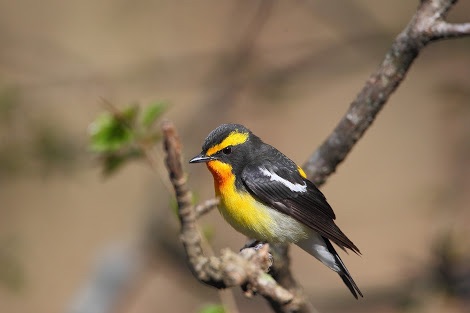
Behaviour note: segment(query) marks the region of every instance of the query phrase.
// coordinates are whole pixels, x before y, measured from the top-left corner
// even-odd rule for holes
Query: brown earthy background
[[[120,107],[135,102],[144,104],[163,99],[171,104],[165,117],[174,121],[180,131],[187,158],[197,154],[207,133],[223,122],[241,122],[301,165],[333,128],[370,73],[382,59],[395,35],[406,25],[419,1],[283,1],[267,3],[256,1],[115,1],[1,0],[0,13],[0,312],[23,313],[50,313],[69,312],[94,276],[101,260],[134,250],[152,249],[152,265],[119,301],[116,312],[199,312],[207,303],[219,303],[218,293],[197,283],[186,268],[177,241],[177,223],[170,208],[171,197],[165,188],[166,173],[162,167],[156,174],[145,163],[133,163],[108,179],[102,177],[97,162],[87,149],[87,126],[103,109],[102,98]],[[356,302],[335,274],[294,246],[292,250],[294,273],[321,312],[458,312],[468,310],[464,298],[470,294],[469,243],[470,201],[470,39],[444,41],[427,47],[368,133],[322,189],[337,213],[337,223],[362,251],[363,256],[341,255],[366,298]],[[229,227],[215,211],[200,221],[211,234],[215,252],[226,246],[237,250],[245,239]],[[199,200],[212,197],[212,178],[203,165],[187,166],[190,182]],[[247,300],[235,289],[240,312],[270,311],[262,299]],[[450,21],[469,20],[470,2],[462,1],[452,11]]]

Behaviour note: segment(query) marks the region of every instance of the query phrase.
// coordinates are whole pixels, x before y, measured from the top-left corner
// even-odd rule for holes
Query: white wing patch
[[[281,183],[292,191],[297,192],[306,192],[307,190],[307,186],[305,182],[303,184],[293,183],[272,172],[265,168],[260,168],[261,172],[266,176],[270,178],[271,181],[276,181]]]

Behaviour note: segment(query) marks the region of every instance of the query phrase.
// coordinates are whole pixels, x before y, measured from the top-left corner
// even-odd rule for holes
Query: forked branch
[[[191,270],[199,281],[217,288],[225,288],[240,286],[249,294],[258,293],[267,299],[275,312],[314,312],[313,308],[306,299],[301,288],[292,277],[289,266],[288,249],[285,245],[272,247],[275,262],[272,268],[272,277],[265,273],[270,263],[267,249],[254,250],[246,249],[240,255],[228,250],[223,251],[220,257],[207,257],[202,250],[202,238],[195,219],[217,205],[217,200],[210,200],[195,207],[191,202],[191,193],[186,184],[186,179],[181,162],[181,146],[173,124],[166,122],[163,127],[167,166],[172,184],[175,191],[178,205],[178,214],[181,224],[181,240],[184,246]],[[446,14],[458,0],[422,0],[416,12],[405,29],[397,36],[381,64],[368,80],[334,130],[308,160],[303,167],[311,180],[319,186],[332,174],[372,123],[390,96],[404,79],[411,65],[422,49],[433,41],[461,37],[470,35],[470,23],[452,24],[445,21]]]

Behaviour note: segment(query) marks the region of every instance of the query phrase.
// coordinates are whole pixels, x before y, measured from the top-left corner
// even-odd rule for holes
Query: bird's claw
[[[266,245],[267,243],[254,239],[250,239],[250,240],[246,242],[244,246],[240,249],[240,251],[251,248],[257,251],[258,251]],[[273,264],[274,260],[272,255],[269,251],[267,254],[267,263],[266,272],[269,272],[270,269]]]
[[[259,250],[264,244],[264,243],[258,240],[254,239],[249,239],[245,244],[240,250],[241,251],[248,248],[254,248],[255,250]]]

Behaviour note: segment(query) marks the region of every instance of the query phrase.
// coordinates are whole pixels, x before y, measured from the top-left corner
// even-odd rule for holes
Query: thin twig
[[[214,198],[204,201],[203,203],[196,205],[194,210],[195,210],[197,217],[199,217],[209,212],[217,207],[220,201],[218,198]]]

